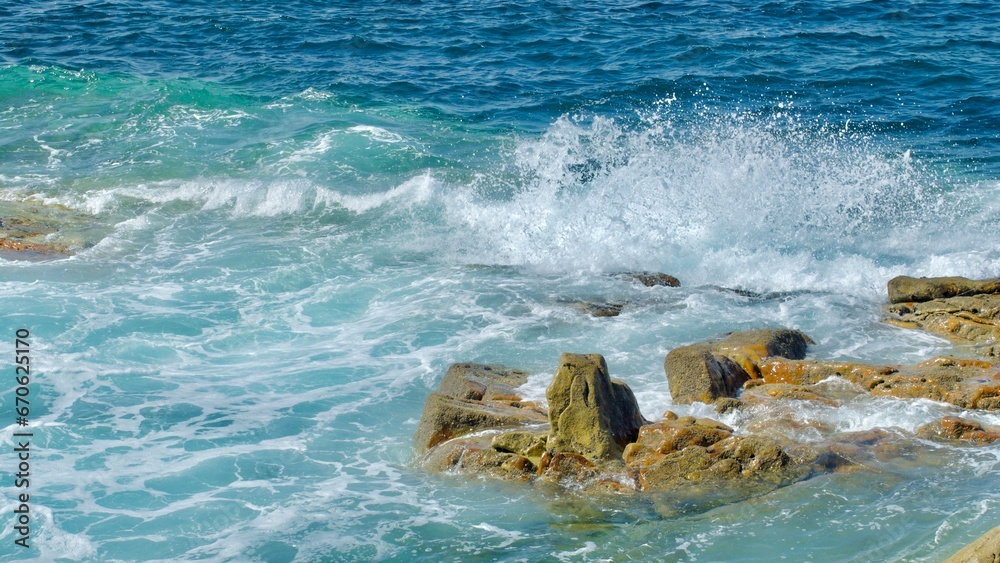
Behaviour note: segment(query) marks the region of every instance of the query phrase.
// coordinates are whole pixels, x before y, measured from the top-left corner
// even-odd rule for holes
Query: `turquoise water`
[[[669,349],[731,330],[779,325],[803,329],[817,341],[810,358],[912,363],[951,350],[945,341],[879,323],[886,281],[897,274],[1000,276],[1000,44],[995,37],[998,8],[976,2],[642,2],[586,6],[561,1],[464,5],[428,2],[287,2],[279,8],[215,2],[0,3],[0,201],[58,204],[74,212],[64,235],[81,249],[68,259],[0,261],[0,305],[11,356],[0,408],[4,438],[0,557],[100,561],[165,560],[275,561],[452,560],[940,560],[998,523],[1000,448],[931,448],[922,458],[873,471],[821,476],[746,502],[720,507],[662,507],[645,498],[597,502],[505,484],[424,472],[415,465],[412,438],[425,400],[452,361],[500,362],[532,372],[527,392],[541,399],[561,351],[602,352],[615,376],[631,384],[648,419],[667,409],[706,415],[707,407],[672,407],[661,362]],[[31,331],[32,548],[16,547],[15,524],[13,334],[22,327]],[[867,400],[800,413],[838,429],[914,428],[956,409],[929,402]],[[643,268],[680,277],[682,288],[640,288],[608,274]],[[630,302],[619,318],[591,318],[567,304],[581,298]],[[718,290],[720,286],[761,292],[761,299]],[[1000,425],[1000,416],[974,413],[983,423]]]

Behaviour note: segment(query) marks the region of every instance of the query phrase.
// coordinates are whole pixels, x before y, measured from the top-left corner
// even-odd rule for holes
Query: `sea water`
[[[815,340],[810,359],[910,363],[953,351],[945,340],[881,323],[886,281],[896,275],[1000,276],[1000,12],[992,2],[790,1],[580,2],[295,1],[273,4],[162,1],[0,3],[0,201],[63,210],[62,236],[79,250],[67,258],[0,261],[3,357],[0,558],[76,561],[644,560],[799,561],[941,560],[999,522],[1000,448],[930,446],[923,462],[821,476],[734,505],[661,507],[641,496],[591,502],[570,491],[555,496],[521,485],[421,471],[412,440],[425,400],[452,361],[500,363],[532,373],[525,392],[540,401],[562,351],[602,353],[613,375],[631,385],[647,419],[666,411],[719,417],[707,406],[672,405],[661,362],[669,349],[734,330],[778,326],[802,329]],[[926,401],[858,399],[835,409],[801,404],[797,415],[840,430],[913,429],[946,414],[967,415],[998,426],[1000,417]],[[30,330],[30,421],[25,428],[14,423],[16,330]],[[683,287],[642,287],[612,274],[640,269],[674,274]],[[17,436],[30,431],[30,488],[15,487]],[[15,545],[18,495],[30,491],[30,548]],[[619,317],[594,319],[572,305],[581,300],[627,303]],[[743,433],[739,417],[722,418]]]

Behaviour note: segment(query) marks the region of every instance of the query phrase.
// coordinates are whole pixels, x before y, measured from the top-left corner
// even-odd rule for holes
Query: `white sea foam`
[[[347,132],[357,133],[376,141],[386,143],[399,143],[404,141],[402,136],[382,128],[368,125],[358,125],[347,128]]]
[[[476,195],[486,189],[450,192],[445,202],[448,220],[458,228],[457,251],[472,261],[527,265],[549,270],[642,268],[676,272],[690,283],[718,283],[760,290],[808,289],[873,295],[884,290],[884,281],[897,273],[982,275],[1000,269],[1000,255],[982,241],[996,239],[998,210],[976,185],[946,185],[934,171],[916,166],[911,154],[878,154],[879,147],[867,139],[830,131],[781,133],[766,123],[745,119],[677,132],[660,119],[635,130],[599,117],[584,123],[563,117],[541,139],[522,142],[513,156],[519,179],[509,199],[493,200]]]

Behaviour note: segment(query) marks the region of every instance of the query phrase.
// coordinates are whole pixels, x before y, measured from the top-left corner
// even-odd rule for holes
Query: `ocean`
[[[928,461],[822,475],[734,505],[661,508],[639,495],[599,501],[467,476],[428,473],[419,466],[413,438],[425,401],[452,362],[498,363],[530,372],[527,394],[541,401],[562,352],[603,353],[613,376],[630,384],[647,419],[667,411],[719,418],[741,433],[741,419],[701,405],[672,405],[662,363],[668,350],[730,331],[777,326],[800,329],[815,339],[810,359],[913,363],[953,351],[946,340],[882,323],[887,281],[895,275],[1000,277],[1000,8],[992,2],[851,0],[709,0],[589,3],[548,0],[484,3],[419,0],[245,2],[100,1],[0,2],[0,207],[41,209],[72,255],[0,258],[5,384],[0,390],[1,560],[60,561],[940,561],[1000,522],[1000,447],[929,446]],[[1000,414],[970,413],[936,402],[865,398],[834,408],[802,406],[803,416],[843,431],[889,428],[906,432],[949,413],[1000,426]],[[31,352],[27,426],[16,422],[15,348],[24,333]],[[679,277],[682,287],[643,287],[613,274],[655,270]],[[30,433],[30,486],[16,486],[18,433]],[[594,318],[572,305],[581,300],[627,303],[618,317]],[[15,544],[20,504],[30,507],[30,546]]]

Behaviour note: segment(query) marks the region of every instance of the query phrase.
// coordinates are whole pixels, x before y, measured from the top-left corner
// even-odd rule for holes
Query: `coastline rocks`
[[[1000,295],[993,294],[953,297],[945,299],[937,299],[919,303],[900,303],[885,307],[886,323],[905,328],[914,328],[948,338],[959,343],[971,344],[980,356],[1000,356],[1000,308]]]
[[[1000,525],[985,534],[947,559],[944,563],[994,563],[1000,560]]]
[[[720,398],[734,397],[747,381],[760,378],[759,363],[762,359],[775,356],[797,359],[804,358],[807,345],[813,341],[801,331],[782,329],[763,329],[731,333],[723,340],[701,342],[677,348],[668,353],[664,361],[664,368],[674,403],[688,404],[698,401],[710,404]]]
[[[709,490],[717,493],[724,489],[731,499],[759,494],[804,478],[813,471],[810,458],[794,459],[775,439],[759,434],[736,436],[728,426],[710,419],[689,417],[670,418],[671,412],[667,419],[643,427],[636,443],[630,444],[625,451],[624,458],[629,468],[636,472],[639,490],[669,492],[688,489]]]
[[[736,393],[750,377],[746,371],[728,357],[714,353],[711,344],[698,343],[674,349],[668,353],[664,362],[664,368],[669,384],[670,393],[674,402],[690,404],[697,401],[708,403],[724,397],[734,397]]]
[[[822,458],[819,450],[764,431],[739,436],[729,426],[709,418],[680,417],[669,411],[661,421],[650,423],[642,417],[633,393],[625,383],[610,378],[606,362],[600,354],[562,354],[554,378],[547,390],[548,424],[539,421],[541,410],[519,401],[513,384],[524,379],[523,373],[498,366],[453,364],[438,391],[429,396],[417,435],[423,466],[431,471],[463,473],[572,489],[589,493],[648,492],[683,503],[734,502],[765,493],[820,471],[832,470],[848,462],[838,457],[838,463],[816,462]]]
[[[1000,293],[1000,279],[982,280],[972,280],[962,277],[916,278],[905,276],[899,276],[890,280],[887,285],[888,295],[891,304],[907,302],[923,302],[960,296],[966,296],[980,294],[995,294]]]
[[[548,449],[560,452],[579,454],[592,459],[611,459],[620,457],[625,445],[635,441],[641,426],[646,422],[640,414],[634,394],[624,382],[610,380],[605,359],[598,354],[573,354],[563,353],[560,358],[560,365],[552,382],[546,392],[549,408],[550,435],[548,439]]]
[[[929,278],[913,278],[901,276],[889,281],[887,286],[890,304],[884,308],[886,322],[899,327],[918,329],[947,338],[958,343],[971,345],[976,353],[989,357],[1000,357],[1000,279],[983,280],[977,281],[959,277]]]
[[[545,412],[529,403],[522,404],[513,389],[527,380],[527,374],[500,366],[476,364],[455,364],[450,367],[441,384],[438,392],[432,393],[428,396],[416,436],[417,445],[423,451],[451,439],[485,429],[547,423]]]
[[[817,383],[831,377],[841,377],[859,386],[874,396],[908,399],[920,398],[949,403],[965,409],[1000,410],[1000,369],[987,361],[938,357],[912,366],[870,365],[846,362],[829,362],[798,360],[771,359],[760,364],[761,378],[765,383],[779,383],[797,385],[808,385]]]

